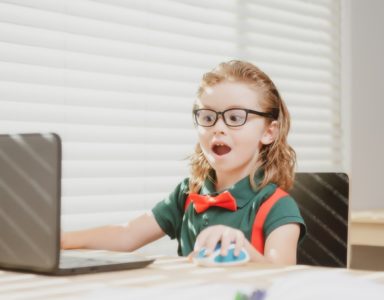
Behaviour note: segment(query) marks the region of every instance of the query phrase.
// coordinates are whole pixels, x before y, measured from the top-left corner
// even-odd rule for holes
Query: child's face
[[[240,179],[250,174],[256,163],[259,155],[259,150],[263,144],[269,144],[273,141],[276,134],[277,127],[275,121],[270,124],[266,118],[252,114],[248,114],[247,120],[244,125],[237,127],[229,127],[224,122],[222,116],[219,116],[216,124],[210,127],[197,126],[198,137],[203,152],[210,165],[215,170],[218,179],[223,176],[235,177]],[[263,93],[251,88],[246,83],[224,81],[209,88],[203,94],[197,102],[198,109],[205,108],[220,112],[232,108],[241,108],[254,110],[264,112],[259,104]]]

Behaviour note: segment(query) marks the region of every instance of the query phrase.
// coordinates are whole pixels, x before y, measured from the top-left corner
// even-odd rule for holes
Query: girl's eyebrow
[[[247,107],[245,107],[241,105],[232,105],[226,108],[227,109],[250,109]]]

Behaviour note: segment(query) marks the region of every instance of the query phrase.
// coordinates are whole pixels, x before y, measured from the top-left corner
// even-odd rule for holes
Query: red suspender
[[[275,192],[266,200],[262,203],[255,217],[254,223],[252,229],[251,244],[262,254],[264,254],[264,243],[265,243],[264,239],[263,228],[264,224],[269,212],[275,203],[283,197],[287,195],[287,193],[278,187]]]

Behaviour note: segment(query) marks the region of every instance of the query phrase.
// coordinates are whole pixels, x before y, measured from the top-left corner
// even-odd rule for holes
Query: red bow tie
[[[237,207],[235,198],[227,191],[225,191],[217,196],[203,195],[193,193],[189,194],[187,201],[187,202],[192,201],[194,205],[194,207],[197,213],[199,213],[203,212],[209,208],[209,207],[214,206],[225,208],[232,211],[236,211]]]

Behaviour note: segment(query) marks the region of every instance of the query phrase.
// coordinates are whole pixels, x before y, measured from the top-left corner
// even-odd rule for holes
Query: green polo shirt
[[[261,204],[273,194],[277,188],[276,184],[271,183],[261,189],[254,191],[251,186],[249,180],[249,176],[247,176],[228,189],[237,202],[237,211],[232,211],[214,206],[199,214],[196,212],[192,203],[188,207],[184,212],[184,206],[188,193],[188,178],[184,179],[169,196],[157,204],[152,210],[154,216],[157,222],[164,232],[172,239],[178,239],[178,254],[184,256],[188,255],[193,249],[197,237],[202,230],[213,225],[225,225],[241,230],[249,241],[251,240],[252,228],[256,214]],[[304,236],[306,231],[305,224],[298,207],[296,203],[292,197],[288,195],[278,201],[269,212],[263,228],[265,238],[276,228],[285,224],[292,223],[299,223],[301,228],[300,237],[300,241]],[[201,195],[217,195],[213,184],[210,180],[206,180],[200,191]],[[260,175],[255,177],[256,183],[261,179]]]

